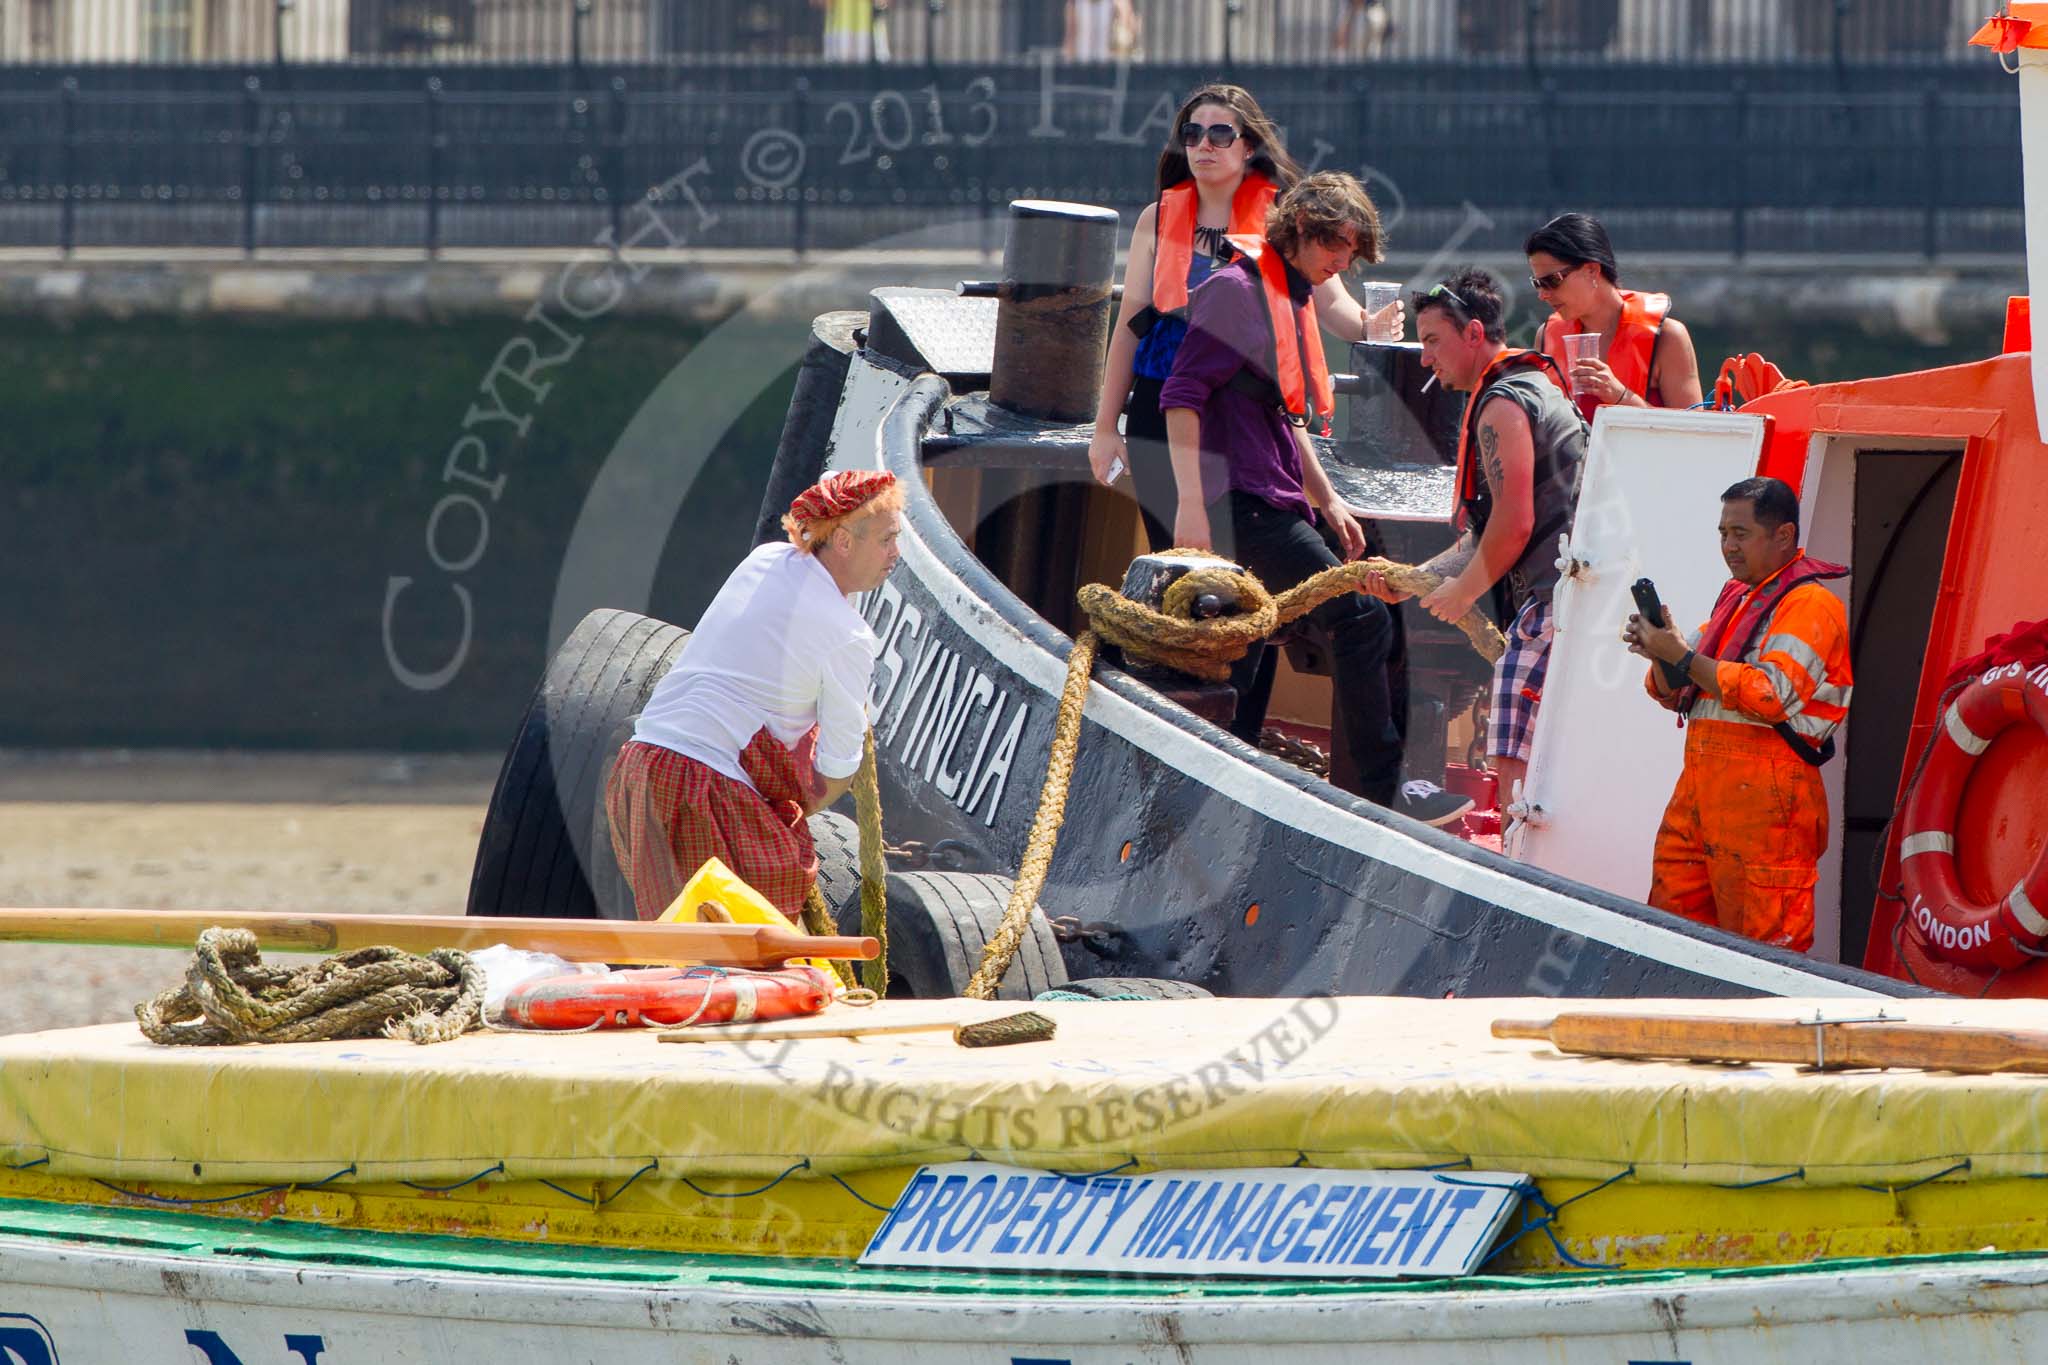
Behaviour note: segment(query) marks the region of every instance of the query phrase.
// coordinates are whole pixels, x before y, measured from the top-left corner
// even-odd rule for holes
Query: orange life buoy
[[[626,970],[600,975],[559,975],[523,983],[508,994],[503,1009],[504,1019],[513,1026],[552,1030],[759,1022],[819,1013],[834,997],[834,985],[827,973],[813,967],[797,965],[770,972],[708,967]]]
[[[2048,735],[2048,664],[2029,669],[2017,663],[1995,667],[1967,686],[1942,714],[1922,770],[1901,805],[1899,855],[1908,919],[1933,956],[1965,966],[2015,968],[2047,955],[2041,948],[2048,935],[2048,850],[2044,850],[2027,874],[1995,905],[1982,905],[1967,899],[1960,886],[1955,859],[1957,813],[1974,761],[2009,727],[2025,719]]]

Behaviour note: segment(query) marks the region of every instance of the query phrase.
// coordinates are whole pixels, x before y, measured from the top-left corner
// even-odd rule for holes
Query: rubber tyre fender
[[[889,996],[925,999],[959,997],[966,990],[987,943],[999,927],[1013,887],[1012,878],[988,874],[918,871],[890,873],[887,883],[888,913]],[[1066,969],[1053,931],[1041,908],[1034,907],[1025,935],[997,990],[998,999],[1027,1001],[1066,982]],[[857,895],[838,920],[841,934],[860,933],[860,909]]]
[[[809,825],[819,862],[818,883],[834,924],[845,924],[850,906],[856,933],[860,920],[859,896],[862,883],[859,861],[859,838],[857,822],[835,811],[827,810],[809,817]]]
[[[1121,996],[1138,996],[1148,1000],[1186,1000],[1215,998],[1212,992],[1191,983],[1159,978],[1138,978],[1095,977],[1069,981],[1056,989],[1096,999],[1110,999]]]
[[[602,777],[622,723],[639,711],[688,638],[683,628],[629,612],[606,609],[588,614],[557,650],[528,706],[501,769],[485,815],[468,901],[468,915],[597,918],[600,910],[589,875],[594,844],[610,859],[608,828],[602,820]]]

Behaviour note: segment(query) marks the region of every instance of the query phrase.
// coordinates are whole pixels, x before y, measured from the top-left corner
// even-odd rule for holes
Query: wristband
[[[1696,657],[1696,650],[1689,648],[1684,655],[1674,666],[1681,672],[1689,676],[1692,665]]]

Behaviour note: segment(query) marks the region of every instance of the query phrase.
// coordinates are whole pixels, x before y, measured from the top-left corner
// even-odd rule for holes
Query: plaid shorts
[[[673,750],[638,741],[623,745],[607,784],[606,801],[614,852],[633,892],[639,919],[657,920],[707,859],[716,857],[796,924],[819,867],[800,799],[802,759],[763,729],[741,756],[741,767],[758,785],[753,789]],[[816,732],[799,745],[808,752]]]
[[[1486,751],[1490,757],[1526,761],[1531,751],[1535,716],[1547,670],[1547,664],[1554,631],[1551,604],[1533,598],[1525,604],[1507,631],[1507,650],[1496,664],[1492,683]]]

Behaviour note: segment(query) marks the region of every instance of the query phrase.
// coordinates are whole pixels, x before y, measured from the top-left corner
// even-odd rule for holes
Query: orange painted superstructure
[[[2048,451],[2037,430],[2030,353],[2016,353],[1934,371],[1783,391],[1758,398],[1743,410],[1770,415],[1775,425],[1759,470],[1801,487],[1816,437],[1866,438],[1869,449],[1884,449],[1888,441],[1961,443],[1962,466],[1925,653],[1917,678],[1858,677],[1859,691],[1911,685],[1917,690],[1904,771],[1896,778],[1901,795],[1939,719],[1937,705],[1945,680],[1956,664],[1979,653],[1989,638],[2048,614]],[[1965,793],[1957,838],[1960,877],[1971,893],[1995,902],[2031,865],[2048,837],[2048,743],[2024,727],[2001,739],[1984,755]],[[2048,960],[1998,974],[1962,968],[1931,955],[1911,925],[1899,926],[1904,906],[1883,893],[1900,888],[1896,826],[1890,831],[1864,966],[1959,994],[2048,996]]]

